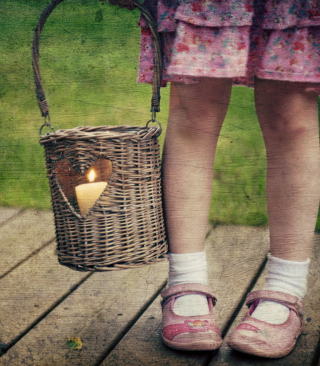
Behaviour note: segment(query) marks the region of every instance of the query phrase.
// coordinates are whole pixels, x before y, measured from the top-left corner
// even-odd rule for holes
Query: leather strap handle
[[[32,62],[34,77],[37,100],[42,116],[49,119],[49,109],[41,79],[41,75],[39,65],[39,57],[40,39],[41,33],[46,21],[52,12],[63,0],[52,0],[43,11],[35,28],[32,49]],[[152,92],[151,107],[151,111],[153,115],[153,119],[155,119],[155,113],[160,111],[160,90],[162,74],[162,61],[161,42],[157,28],[156,22],[149,10],[137,0],[133,0],[134,5],[140,10],[150,29],[154,40],[155,48],[155,60]]]

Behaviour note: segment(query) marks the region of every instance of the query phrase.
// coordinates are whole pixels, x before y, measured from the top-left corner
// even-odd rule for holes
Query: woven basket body
[[[158,262],[166,257],[167,249],[162,204],[159,147],[157,139],[161,132],[160,124],[149,126],[150,122],[157,122],[154,115],[160,111],[160,90],[162,71],[161,41],[157,29],[157,25],[150,11],[138,0],[132,0],[133,4],[141,11],[149,26],[155,42],[155,59],[151,106],[152,118],[145,127],[117,126],[81,127],[49,133],[40,137],[40,142],[44,147],[55,222],[58,258],[60,263],[74,269],[88,271],[98,271],[124,269]],[[50,123],[49,108],[42,84],[39,63],[40,35],[47,19],[52,12],[63,0],[52,0],[41,14],[35,30],[32,48],[32,60],[37,100],[42,115],[45,119],[44,127],[52,127]],[[92,169],[96,175],[93,183],[88,182],[88,174]]]
[[[79,127],[68,130],[62,130],[42,136],[40,142],[44,147],[54,215],[59,262],[74,269],[96,271],[123,269],[157,262],[164,258],[167,251],[162,205],[159,148],[157,137],[159,133],[159,127],[103,127]],[[109,179],[106,188],[87,214],[81,215],[77,202],[74,187],[85,180],[85,176],[91,166],[98,166],[101,175],[105,175],[104,180]]]

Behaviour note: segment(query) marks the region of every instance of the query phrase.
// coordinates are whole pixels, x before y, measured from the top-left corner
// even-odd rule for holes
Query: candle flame
[[[88,173],[87,177],[90,183],[94,182],[95,179],[97,175],[94,169],[92,168],[91,168]]]

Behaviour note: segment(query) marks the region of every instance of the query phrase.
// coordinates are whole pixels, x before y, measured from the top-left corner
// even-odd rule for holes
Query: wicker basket
[[[157,262],[166,258],[167,246],[162,205],[160,159],[158,137],[161,132],[161,125],[148,123],[155,122],[155,112],[159,111],[159,96],[161,68],[161,56],[158,52],[155,66],[156,74],[153,86],[152,107],[153,118],[143,127],[118,126],[80,127],[48,133],[40,137],[40,142],[44,147],[55,222],[58,258],[60,263],[76,270],[95,271],[116,270],[135,267]],[[35,80],[38,103],[42,114],[45,118],[44,126],[50,126],[49,111],[42,86],[38,63],[40,34],[46,19],[61,0],[53,0],[42,14],[36,29],[32,51]],[[92,203],[92,207],[84,211],[79,203],[76,187],[87,184],[86,175],[92,166],[96,169],[97,182],[105,182],[103,190]],[[133,2],[141,9],[157,38],[152,18],[137,0]],[[160,52],[159,42],[157,48]]]

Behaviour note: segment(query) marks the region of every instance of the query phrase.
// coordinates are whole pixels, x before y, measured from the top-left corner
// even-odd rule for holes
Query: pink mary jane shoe
[[[302,318],[303,304],[302,299],[281,292],[262,290],[250,293],[246,299],[246,303],[249,309],[241,324],[233,331],[228,341],[228,345],[232,348],[241,352],[267,358],[279,358],[288,355],[294,348],[297,340],[302,331],[303,325]],[[274,301],[287,306],[290,310],[289,316],[285,323],[278,325],[271,324],[255,319],[251,315],[259,303],[261,299]]]
[[[215,295],[211,287],[204,285],[193,283],[174,286],[163,291],[161,295],[163,299],[162,304],[163,317],[162,320],[162,337],[164,344],[171,348],[181,350],[197,351],[214,350],[220,347],[222,343],[221,333],[215,323],[214,308],[216,301]],[[209,314],[197,316],[180,316],[175,314],[173,309],[176,298],[187,294],[200,294],[207,297],[210,312]]]

